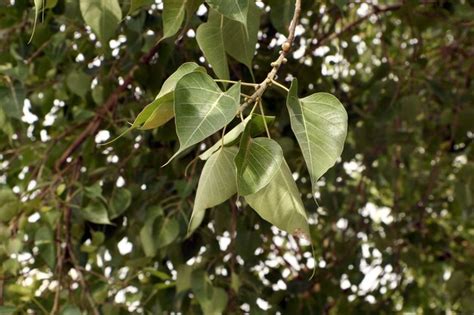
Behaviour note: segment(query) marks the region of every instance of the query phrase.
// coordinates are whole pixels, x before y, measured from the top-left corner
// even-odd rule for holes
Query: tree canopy
[[[474,2],[470,0],[364,0],[0,0],[0,269],[0,314],[308,314],[474,314],[474,169],[472,143],[474,136]]]

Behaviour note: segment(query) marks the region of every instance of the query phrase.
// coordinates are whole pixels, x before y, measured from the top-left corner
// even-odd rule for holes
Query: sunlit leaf
[[[236,181],[236,170],[233,162],[237,152],[237,148],[233,147],[224,147],[213,154],[206,162],[201,173],[196,194],[192,215],[189,223],[188,232],[190,234],[200,225],[204,217],[205,210],[220,204],[228,199],[237,192]]]
[[[218,131],[225,126],[235,117],[239,105],[240,93],[240,83],[234,84],[228,91],[223,92],[213,80],[206,74],[198,72],[194,72],[184,76],[176,85],[174,106],[176,119],[176,130],[180,145],[179,149],[173,156],[170,161],[180,153],[191,146],[203,140]]]
[[[210,7],[229,19],[237,21],[245,25],[247,21],[247,13],[249,5],[249,0],[206,0]]]
[[[342,153],[347,133],[347,114],[343,106],[336,97],[327,93],[316,93],[304,98],[299,99],[297,94],[298,86],[296,78],[293,81],[288,94],[287,105],[290,116],[291,126],[294,133],[300,146],[309,171],[314,192],[316,188],[316,183],[321,176],[330,168],[334,165],[336,161]]]
[[[90,26],[101,42],[103,46],[108,47],[108,40],[112,38],[122,18],[122,12],[118,0],[80,0],[80,9],[85,22]]]
[[[267,186],[253,194],[245,196],[245,201],[264,219],[279,228],[291,234],[303,237],[309,239],[309,230],[306,213],[297,187],[290,170],[285,160],[283,160],[276,174]]]

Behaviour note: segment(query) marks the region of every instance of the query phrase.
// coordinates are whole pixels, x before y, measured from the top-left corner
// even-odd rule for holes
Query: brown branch
[[[137,64],[133,66],[125,78],[124,82],[113,91],[105,102],[92,119],[91,121],[81,133],[69,146],[55,163],[55,171],[60,172],[66,161],[82,144],[87,138],[96,133],[107,113],[113,112],[117,105],[120,95],[127,90],[127,86],[132,83],[135,71],[142,65],[148,65],[158,51],[158,44],[157,44],[149,50],[146,54],[142,56]]]
[[[257,90],[249,97],[245,101],[240,108],[241,113],[248,105],[252,104],[258,100],[262,96],[265,91],[272,83],[278,71],[282,64],[286,63],[287,59],[286,58],[287,53],[290,51],[294,38],[295,34],[295,30],[301,13],[301,0],[296,0],[294,14],[289,27],[289,34],[287,40],[283,44],[279,56],[276,61],[272,62],[272,70],[268,73],[266,78],[263,82],[259,84]]]
[[[382,14],[390,11],[394,11],[400,9],[403,4],[399,2],[398,4],[388,5],[384,7],[374,6],[374,9],[368,14],[363,16],[343,27],[340,31],[331,33],[329,34],[325,34],[322,38],[318,39],[316,43],[313,47],[314,48],[318,47],[338,37],[342,34],[350,31],[363,22],[369,18],[374,15]]]

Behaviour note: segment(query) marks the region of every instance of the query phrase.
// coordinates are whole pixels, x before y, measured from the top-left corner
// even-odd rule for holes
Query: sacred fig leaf
[[[85,22],[90,26],[99,39],[103,46],[108,46],[108,40],[114,35],[116,30],[122,19],[122,12],[118,0],[80,0],[80,9]]]
[[[224,16],[215,11],[210,8],[207,22],[200,25],[196,32],[196,40],[208,63],[211,65],[214,72],[220,79],[229,80],[229,73],[223,35],[222,28],[224,20]]]
[[[174,107],[176,126],[176,130],[180,145],[179,149],[165,165],[169,163],[172,159],[189,147],[203,140],[216,132],[228,124],[235,116],[239,107],[240,93],[240,83],[234,84],[228,91],[223,92],[209,75],[199,72],[194,72],[184,76],[177,84],[174,94],[175,98]]]
[[[248,116],[231,130],[224,135],[224,139],[218,141],[198,157],[202,160],[206,160],[224,144],[224,146],[233,145],[244,130],[250,120],[252,120],[252,127],[250,131],[251,136],[255,136],[265,131],[265,125],[264,120],[266,121],[267,125],[272,123],[276,117],[272,116],[264,116],[257,114],[253,114],[252,116]]]
[[[245,24],[232,20],[228,18],[224,18],[222,30],[225,50],[229,55],[239,62],[244,64],[252,73],[252,61],[255,53],[258,36],[258,32],[260,23],[260,10],[256,5],[254,1],[251,1],[249,7]]]
[[[184,75],[194,72],[205,72],[205,69],[193,62],[188,62],[183,64],[171,75],[166,79],[154,101],[145,107],[137,117],[132,126],[134,128],[139,128],[143,130],[157,128],[163,125],[174,117],[174,111],[173,107],[174,103],[174,95],[173,93],[177,83]]]
[[[224,147],[212,154],[210,158],[206,161],[199,179],[192,215],[188,227],[188,235],[192,233],[202,222],[206,209],[213,207],[225,201],[237,192],[236,181],[236,170],[233,162],[238,150],[236,147]]]
[[[13,191],[7,188],[2,188],[0,191],[0,222],[7,222],[11,220],[18,212],[20,208],[20,203],[18,198],[13,192]]]
[[[249,6],[249,0],[206,0],[210,7],[229,19],[237,21],[245,25],[247,21],[247,14]]]
[[[297,93],[298,86],[296,78],[292,83],[287,98],[287,105],[290,117],[291,126],[301,149],[310,174],[313,189],[313,193],[316,188],[316,182],[327,170],[333,166],[342,153],[347,133],[347,114],[343,106],[335,96],[327,93],[316,93],[304,98],[298,98]]]
[[[284,158],[278,170],[267,186],[253,194],[244,197],[247,203],[265,220],[279,228],[291,234],[308,239],[310,235],[309,230],[306,213],[297,187],[290,170]]]
[[[34,240],[35,246],[37,246],[39,250],[38,251],[41,258],[46,262],[49,267],[53,270],[56,263],[56,254],[55,256],[56,249],[54,237],[53,232],[49,227],[44,225],[37,229],[35,232]]]
[[[249,123],[245,129],[241,139],[239,151],[234,160],[237,171],[237,186],[239,194],[243,196],[255,193],[267,185],[279,169],[283,159],[283,153],[279,144],[275,141],[271,139],[262,137],[258,138],[251,138],[251,131],[252,123]]]
[[[107,209],[102,201],[98,200],[92,200],[87,206],[81,209],[80,213],[83,218],[88,221],[91,222],[98,224],[111,224],[111,223],[109,219]]]
[[[132,200],[132,194],[129,189],[123,188],[116,188],[112,193],[111,198],[109,202],[109,218],[113,220],[118,217],[125,212],[130,205]]]
[[[177,33],[184,21],[186,14],[189,22],[190,17],[197,9],[202,2],[202,0],[163,0],[163,36],[160,41],[173,36]]]

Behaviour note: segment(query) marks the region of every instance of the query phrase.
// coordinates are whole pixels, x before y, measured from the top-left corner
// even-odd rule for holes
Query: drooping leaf
[[[173,36],[177,33],[183,23],[186,13],[188,16],[188,21],[190,16],[192,16],[202,1],[196,0],[163,0],[163,36],[160,41]]]
[[[129,9],[128,14],[129,15],[133,13],[139,9],[145,6],[147,6],[152,4],[155,2],[152,0],[130,0],[130,5]]]
[[[260,22],[260,10],[252,0],[248,10],[246,22],[245,24],[226,18],[224,19],[223,30],[222,29],[223,35],[225,50],[233,58],[247,66],[252,73],[252,61],[255,53]]]
[[[44,225],[36,230],[34,240],[35,238],[35,246],[37,246],[39,250],[39,254],[53,271],[56,261],[56,254],[55,256],[56,249],[56,245],[54,239],[53,232],[48,226],[44,226]]]
[[[188,62],[183,64],[171,75],[166,79],[161,88],[160,91],[153,102],[146,106],[138,116],[130,128],[139,128],[143,130],[160,127],[174,117],[174,111],[173,107],[174,99],[174,90],[178,81],[185,75],[192,72],[205,72],[205,69],[193,62]]]
[[[4,189],[0,189],[0,222],[8,222],[18,213],[19,209],[19,199],[11,190],[7,188],[2,188]]]
[[[41,8],[43,7],[43,4],[45,0],[34,0],[35,12],[34,22],[33,26],[33,30],[30,38],[28,43],[30,43],[32,41],[36,28],[37,22]]]
[[[267,138],[251,138],[250,131],[252,124],[248,124],[243,134],[241,139],[239,151],[234,160],[237,170],[237,187],[240,195],[245,196],[257,192],[268,184],[279,169],[283,159],[283,153],[279,144],[274,140]]]
[[[188,234],[191,234],[202,222],[206,209],[213,207],[225,201],[237,192],[236,181],[236,171],[233,161],[237,153],[237,148],[233,147],[223,147],[212,155],[206,162],[201,173],[197,189],[193,210],[188,229]]]
[[[287,100],[287,105],[290,116],[291,126],[301,149],[311,177],[313,192],[316,188],[316,182],[326,171],[334,165],[336,161],[342,153],[345,140],[347,133],[347,114],[343,106],[336,97],[327,93],[316,93],[304,98],[299,99],[297,95],[297,81],[295,78],[291,85]]]
[[[268,0],[271,8],[270,14],[270,18],[273,25],[277,30],[279,32],[287,36],[292,17],[294,12],[294,1],[290,0]]]
[[[92,200],[88,205],[80,210],[80,213],[83,218],[88,221],[98,224],[111,224],[110,220],[109,219],[107,209],[103,203],[104,202],[102,202],[98,200]]]
[[[140,239],[142,246],[144,252],[147,257],[152,257],[156,255],[158,233],[159,233],[158,229],[155,229],[155,221],[160,221],[159,218],[162,214],[162,208],[156,207],[149,210],[147,214],[144,226],[140,229]]]
[[[157,250],[158,249],[162,248],[172,243],[178,236],[180,231],[179,228],[179,224],[177,220],[176,219],[168,217],[164,219],[162,224],[159,230],[158,237],[156,241]]]
[[[174,108],[176,119],[176,130],[180,145],[179,149],[170,160],[170,161],[180,153],[191,146],[203,140],[228,124],[235,116],[238,110],[240,95],[240,83],[234,84],[228,91],[223,92],[213,80],[206,74],[199,72],[194,72],[184,76],[176,85]]]
[[[224,21],[224,16],[215,11],[210,9],[207,22],[200,25],[196,32],[196,40],[208,63],[211,65],[214,72],[220,79],[229,80],[229,73],[223,35],[222,28]]]
[[[118,217],[130,206],[132,198],[132,194],[131,193],[128,189],[122,188],[118,188],[113,191],[109,206],[109,218],[113,220],[114,219]]]
[[[107,47],[108,45],[108,40],[113,37],[118,26],[122,19],[122,12],[118,0],[80,0],[80,10],[86,24],[90,26],[99,39],[102,44]]]
[[[245,196],[246,202],[264,219],[279,228],[291,234],[303,237],[309,239],[309,228],[305,211],[299,192],[290,170],[284,159],[275,175],[267,186],[253,194]]]
[[[191,283],[192,289],[202,309],[203,314],[218,315],[223,313],[227,306],[228,298],[227,293],[223,289],[213,286],[208,278],[207,274],[202,270],[197,270],[192,273]]]
[[[249,0],[206,0],[210,7],[217,11],[222,15],[232,20],[234,20],[246,25],[247,19],[247,13],[249,6]]]

